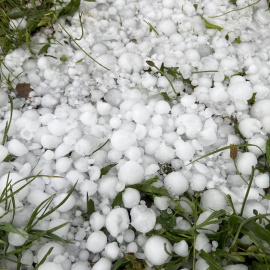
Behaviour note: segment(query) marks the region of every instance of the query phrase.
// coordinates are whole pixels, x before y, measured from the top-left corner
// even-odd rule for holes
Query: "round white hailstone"
[[[8,151],[6,147],[2,145],[0,145],[0,162],[2,162],[8,155]]]
[[[8,241],[10,245],[16,246],[20,246],[24,244],[28,238],[28,234],[24,231],[21,229],[17,229],[25,236],[19,235],[20,234],[10,232],[8,235]]]
[[[88,251],[86,250],[81,250],[79,254],[79,259],[84,262],[81,262],[81,263],[85,262],[86,263],[89,263],[87,262],[86,261],[89,259],[89,255],[90,255]],[[78,267],[77,269],[79,270],[82,269]],[[83,237],[81,240],[82,240],[85,238]],[[88,268],[86,268],[86,270],[90,269]],[[87,267],[87,265],[85,266]]]
[[[106,224],[105,222],[106,228],[113,237],[116,237],[125,230],[128,229],[129,225],[130,222],[128,213],[126,209],[124,208],[118,208],[110,211],[106,218]]]
[[[261,123],[263,128],[263,130],[264,128],[267,133],[270,133],[270,115],[266,116],[261,119]]]
[[[155,105],[155,112],[158,114],[168,114],[170,112],[171,108],[169,103],[165,101],[161,100],[162,101],[158,101]]]
[[[103,257],[101,258],[100,258],[98,262],[96,262],[94,266],[93,265],[92,270],[111,270],[112,262],[108,259]]]
[[[49,270],[47,269],[54,270],[63,270],[62,266],[60,265],[62,264],[51,262],[46,262],[42,264],[41,264],[38,269],[41,270]]]
[[[262,188],[264,189],[269,187],[269,175],[267,174],[261,174],[255,177],[255,183],[258,188]]]
[[[91,181],[95,181],[99,179],[101,174],[101,171],[99,167],[97,166],[91,166],[89,169],[88,173]]]
[[[203,226],[202,229],[198,229],[196,230],[200,233],[210,234],[213,234],[218,231],[219,227],[219,225],[217,224],[208,224],[210,225]],[[196,224],[199,225],[205,221],[212,213],[211,211],[206,211],[200,214]],[[214,220],[218,220],[216,219],[211,219]]]
[[[259,214],[266,214],[266,208],[260,203],[254,200],[248,200],[245,205],[244,211],[243,213],[243,217],[250,218],[254,216],[255,216],[254,211],[255,209],[258,213]]]
[[[119,130],[114,132],[111,138],[111,144],[113,148],[119,151],[125,151],[127,150],[135,143],[136,139],[135,133],[134,135],[133,133],[123,130]]]
[[[74,206],[76,202],[75,196],[71,194],[67,200],[57,209],[60,212],[66,212],[72,209]],[[66,192],[55,197],[54,202],[53,200],[54,206],[57,206],[59,204],[65,199],[68,194]]]
[[[22,253],[21,262],[23,264],[29,267],[33,264],[33,253],[32,251],[28,249],[29,250],[27,250]]]
[[[186,95],[182,97],[180,101],[183,106],[187,108],[191,107],[194,103],[195,105],[196,97],[193,95]]]
[[[131,225],[138,231],[142,233],[146,233],[150,231],[154,228],[156,221],[156,217],[155,213],[151,208],[147,208],[147,206],[145,205],[137,205],[132,208],[130,213],[131,217]]]
[[[115,56],[113,55],[108,54],[105,54],[101,55],[97,57],[96,56],[96,61],[99,62],[99,63],[107,68],[112,70],[115,69],[116,63],[117,65],[117,60]],[[96,67],[98,70],[102,70],[103,72],[104,68],[103,67],[96,63]]]
[[[235,101],[238,100],[245,101],[249,100],[252,96],[253,94],[253,90],[250,85],[246,82],[236,82],[234,83],[230,83],[229,87],[228,88],[228,93],[232,96]]]
[[[262,150],[264,153],[266,149],[266,138],[263,136],[259,134],[254,136],[250,139],[249,139],[247,143],[250,144],[256,145],[256,146],[248,146],[248,150],[256,155],[257,157],[261,155],[262,153],[260,149],[258,148],[259,146]]]
[[[146,105],[141,104],[137,104],[132,107],[132,118],[136,123],[140,124],[144,124],[149,120],[150,116],[150,114],[148,110],[145,106]]]
[[[99,212],[95,212],[91,214],[89,222],[90,225],[92,230],[95,231],[99,231],[105,224],[105,217],[101,214]]]
[[[164,178],[164,185],[167,190],[171,193],[177,195],[181,195],[188,190],[189,186],[189,183],[187,179],[179,172],[173,172],[169,174]]]
[[[174,0],[163,0],[162,3],[162,4],[164,8],[173,9],[175,7],[175,3]]]
[[[213,102],[224,102],[228,99],[228,95],[223,85],[219,85],[215,86],[216,87],[210,89],[209,91],[210,97]]]
[[[207,182],[207,178],[202,174],[196,174],[194,175],[193,175],[191,180],[190,182],[190,186],[193,191],[202,191],[206,188]]]
[[[108,244],[105,247],[104,252],[104,256],[109,259],[113,261],[117,259],[120,253],[120,249],[117,243],[118,242],[112,242]]]
[[[131,160],[135,160],[136,161],[141,158],[141,152],[139,148],[134,146],[132,146],[126,151],[125,152],[125,156]]]
[[[201,197],[201,205],[204,210],[213,211],[217,211],[223,209],[227,206],[227,202],[225,196],[219,191],[215,189],[211,189],[206,191],[205,191]]]
[[[92,233],[91,233],[87,240],[86,245],[86,247],[90,252],[97,253],[101,252],[105,247],[107,243],[107,236],[101,231],[96,231]]]
[[[82,123],[87,126],[91,126],[97,123],[97,114],[95,112],[91,111],[86,111],[82,113],[79,118]]]
[[[125,208],[131,208],[139,204],[139,203],[141,199],[140,192],[136,189],[130,188],[126,188],[122,194],[122,198]]]
[[[181,240],[180,242],[174,244],[173,248],[175,253],[180,256],[183,257],[184,257],[188,256],[189,252],[189,248],[187,242],[185,240]]]
[[[119,128],[121,125],[121,120],[117,117],[113,117],[109,120],[111,121],[109,122],[111,127],[115,129]]]
[[[55,256],[60,255],[62,255],[64,253],[65,249],[61,244],[55,242],[51,242],[46,244],[45,244],[38,250],[37,255],[37,261],[38,263],[41,262],[41,261],[49,250],[51,248],[53,248],[50,254],[46,259],[46,261],[48,261],[52,260]]]
[[[200,258],[196,261],[195,270],[208,270],[209,268],[209,266],[204,259]]]
[[[160,168],[157,164],[151,164],[147,167],[146,167],[145,171],[145,175],[147,175],[156,174]]]
[[[97,111],[100,115],[104,116],[105,115],[109,115],[111,111],[112,107],[109,103],[99,101],[98,103],[97,101]]]
[[[49,135],[45,134],[41,136],[41,142],[40,142],[43,147],[43,148],[48,149],[54,149],[61,143],[61,139],[58,137],[54,135]]]
[[[26,186],[19,191],[19,192],[14,195],[17,200],[21,201],[28,195],[29,191],[29,185],[27,185],[27,181],[26,180],[22,180],[22,176],[16,173],[9,173],[11,174],[6,174],[1,177],[0,182],[0,194],[2,194],[5,188],[9,182],[12,187],[13,192],[19,189],[23,186],[25,185]]]
[[[41,106],[45,108],[51,108],[58,104],[58,100],[50,94],[47,94],[43,96],[41,100]]]
[[[31,189],[27,197],[27,201],[31,204],[35,206],[37,206],[49,197],[49,195],[41,190],[39,189],[33,189],[32,191]]]
[[[248,270],[248,266],[241,264],[236,264],[234,265],[229,265],[224,267],[224,270]]]
[[[175,151],[177,157],[182,160],[185,161],[192,160],[193,157],[195,153],[195,149],[192,145],[191,143],[182,141],[178,143],[177,143]]]
[[[12,140],[8,142],[8,149],[9,153],[14,155],[17,156],[22,156],[29,152],[28,151],[27,147],[18,140],[16,139],[12,139]]]
[[[268,11],[264,9],[266,8],[259,8],[254,14],[254,18],[257,23],[259,24],[268,25],[270,22],[270,17],[269,12],[266,12]]]
[[[246,152],[238,155],[237,161],[236,161],[239,172],[245,175],[251,175],[252,171],[252,166],[256,167],[255,166],[257,163],[257,159],[255,154],[250,152]]]
[[[143,180],[144,176],[144,171],[143,167],[136,161],[132,160],[124,163],[120,168],[118,172],[118,176],[119,180],[127,185],[131,185],[139,183]]]
[[[108,49],[108,47],[103,43],[97,43],[92,46],[92,51],[97,54],[99,55],[103,55],[103,54],[107,53]]]
[[[161,143],[155,152],[155,156],[158,162],[162,164],[169,163],[175,158],[175,151],[170,147],[165,145],[165,143]]]
[[[203,145],[204,146],[209,146],[213,144],[217,141],[217,133],[214,127],[209,127],[205,129],[199,133],[199,137],[198,139],[199,143]]]
[[[265,100],[260,100],[256,101],[252,107],[251,106],[250,112],[251,116],[258,119],[259,120],[264,118],[265,117],[270,115],[269,109],[270,107],[270,100],[268,99],[263,99]]]
[[[73,264],[70,270],[87,270],[91,269],[90,266],[89,262],[85,261],[77,261],[77,262]],[[89,253],[88,256],[89,258]]]
[[[71,158],[66,157],[62,157],[56,160],[55,168],[58,174],[59,173],[63,173],[67,172],[70,168],[73,161],[73,159]]]
[[[51,121],[48,124],[48,128],[51,134],[53,135],[60,136],[64,135],[67,131],[67,122],[63,120],[55,119]]]
[[[239,125],[239,129],[242,135],[246,138],[250,138],[252,137],[254,133],[256,133],[260,132],[261,126],[261,124],[259,120],[252,118],[248,118],[241,121],[240,121]]]
[[[96,148],[98,144],[91,144],[91,142],[89,140],[82,138],[74,145],[74,149],[76,153],[82,156],[87,156],[92,154],[97,148]]]
[[[2,107],[6,105],[7,103],[8,105],[8,101],[9,99],[7,94],[4,90],[0,90],[0,107]]]
[[[168,261],[169,261],[170,257],[166,251],[164,245],[166,245],[166,248],[169,253],[173,252],[172,251],[172,246],[168,240],[167,239],[160,236],[151,236],[146,242],[144,247],[144,251],[147,262],[148,261],[153,265],[161,265]]]
[[[129,242],[127,243],[134,241],[135,237],[135,232],[133,230],[129,229],[127,230],[123,233],[124,241]]]
[[[207,253],[209,253],[211,250],[211,243],[210,245],[208,237],[203,233],[201,233],[197,236],[195,244],[195,249],[199,251],[202,250],[203,250]]]
[[[101,177],[103,178],[99,181],[98,192],[103,198],[107,198],[114,199],[117,194],[116,188],[118,181],[117,177],[105,176],[107,177]]]
[[[165,88],[169,87],[169,83],[167,79],[163,76],[161,77],[159,77],[157,81],[157,86],[161,88]]]
[[[170,36],[176,32],[177,30],[175,23],[170,20],[159,21],[157,28],[158,30],[158,32],[163,33],[167,36]]]
[[[258,93],[256,95],[256,99],[257,99],[261,100],[266,98],[270,91],[269,87],[266,86],[262,84],[256,84],[253,86],[254,92]]]
[[[120,68],[121,69],[130,74],[133,73],[139,73],[143,68],[143,60],[141,56],[135,53],[130,52],[126,52],[126,53],[121,54],[120,58],[119,56],[118,64]]]
[[[66,175],[66,179],[72,183],[73,185],[77,182],[75,181],[78,181],[78,183],[84,182],[83,181],[85,178],[85,176],[80,172],[76,170],[70,170]]]
[[[65,226],[53,232],[56,235],[60,237],[66,238],[68,231],[70,227],[70,226],[71,225],[67,224]],[[50,221],[49,228],[47,229],[52,229],[63,224],[67,222],[67,220],[63,219],[53,219]]]
[[[195,49],[190,49],[185,52],[185,57],[188,62],[198,61],[200,60],[200,56],[199,52]]]
[[[160,210],[162,210],[162,211],[167,209],[169,206],[169,201],[170,201],[168,197],[164,196],[158,197],[157,195],[154,199],[154,203],[156,207]]]
[[[129,253],[134,253],[138,252],[138,245],[134,242],[130,243],[127,245],[127,247],[126,252]]]
[[[156,77],[155,77],[152,75],[146,72],[146,73],[143,74],[141,81],[142,86],[147,89],[153,88],[155,86],[157,81]]]

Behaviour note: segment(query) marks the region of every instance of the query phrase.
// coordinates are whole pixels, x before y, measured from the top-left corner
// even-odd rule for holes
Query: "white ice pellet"
[[[82,113],[79,118],[82,123],[87,126],[91,126],[97,123],[97,114],[95,112],[91,111],[86,111]]]
[[[23,235],[21,235],[17,233],[9,232],[8,237],[8,242],[10,245],[17,246],[21,246],[25,243],[28,238],[28,234],[23,230],[22,229],[18,229],[18,231]]]
[[[63,254],[65,249],[64,248],[60,243],[52,242],[51,242],[44,244],[38,251],[36,256],[37,258],[37,262],[41,262],[41,261],[45,256],[51,248],[53,248],[50,254],[47,256],[46,261],[51,261],[54,257],[58,255],[62,255]],[[43,269],[45,270],[47,268]]]
[[[250,138],[252,137],[254,133],[256,133],[260,132],[261,126],[261,124],[259,120],[252,118],[247,118],[241,121],[240,121],[239,125],[239,129],[242,135],[246,138]]]
[[[209,243],[209,239],[207,237],[204,233],[201,233],[197,236],[195,244],[195,249],[199,251],[202,250],[203,250],[207,253],[209,253],[211,250],[211,244]]]
[[[68,237],[67,236],[68,231],[70,227],[70,224],[66,224],[66,225],[59,229],[54,231],[53,233],[58,236],[64,238]],[[49,230],[59,226],[66,223],[68,222],[64,219],[59,218],[59,219],[56,218],[51,220],[48,228]]]
[[[102,178],[99,182],[98,189],[98,193],[104,198],[109,197],[107,198],[114,199],[117,194],[116,188],[118,181],[117,177],[107,176],[106,177],[102,177]],[[92,182],[95,184],[97,183]]]
[[[76,201],[75,197],[71,194],[68,198],[57,210],[61,212],[66,212],[73,208],[74,204],[75,206]],[[54,201],[54,205],[56,206],[62,202],[67,196],[68,195],[66,192],[55,197]]]
[[[31,204],[35,206],[37,206],[48,198],[49,196],[48,194],[39,189],[34,189],[30,191],[27,197],[27,201]]]
[[[114,261],[115,260],[118,258],[120,251],[120,249],[117,243],[118,242],[112,242],[108,244],[105,247],[104,252],[104,256],[110,260]]]
[[[8,142],[8,149],[9,153],[14,155],[17,156],[22,156],[26,154],[27,152],[28,154],[28,150],[26,146],[18,140],[17,139],[13,139]]]
[[[48,270],[46,269],[55,270],[63,270],[63,269],[60,263],[48,262],[46,262],[44,263],[39,266],[39,270]]]
[[[102,257],[103,258],[100,258],[98,262],[96,262],[94,266],[90,269],[95,270],[111,270],[112,263],[111,260],[110,260],[106,258]]]
[[[46,149],[55,149],[61,142],[61,141],[60,137],[53,135],[49,135],[45,134],[41,136],[41,145]]]
[[[135,72],[139,73],[143,68],[143,62],[142,57],[138,54],[130,52],[126,52],[126,53],[121,54],[120,58],[119,56],[118,64],[120,68],[121,69],[128,73],[132,73]]]
[[[4,90],[0,90],[0,107],[1,107],[5,106],[8,102],[9,99],[7,94]]]
[[[197,191],[202,191],[206,188],[207,184],[207,177],[206,179],[205,175],[201,174],[194,174],[191,179],[190,182],[190,186],[192,190]]]
[[[252,171],[252,166],[256,167],[254,166],[258,163],[257,158],[255,154],[250,152],[246,152],[244,153],[240,153],[237,158],[236,162],[238,169],[241,174],[247,175],[251,175]]]
[[[248,266],[241,264],[235,264],[233,265],[229,265],[224,267],[224,270],[248,270]]]
[[[157,28],[158,32],[162,33],[169,37],[170,36],[176,32],[177,30],[176,26],[174,22],[170,20],[163,20],[165,21],[160,21],[158,24]]]
[[[184,176],[184,175],[179,172],[173,172],[169,174],[164,178],[164,187],[171,193],[177,195],[181,195],[188,190],[189,186],[189,182],[188,181]]]
[[[97,231],[99,231],[105,224],[105,217],[101,214],[99,212],[95,212],[91,214],[89,222],[90,225],[92,230]]]
[[[245,81],[239,82],[233,82],[231,81],[229,86],[228,88],[228,92],[234,100],[235,101],[239,100],[243,101],[247,101],[248,100],[252,97],[253,91],[253,90],[250,85],[250,84]]]
[[[227,202],[224,195],[219,191],[216,189],[210,189],[203,192],[203,193],[201,197],[201,205],[203,209],[210,211],[217,211],[225,208],[227,204]]]
[[[119,180],[126,184],[126,185],[130,185],[139,183],[143,180],[144,176],[144,169],[137,161],[131,160],[129,161],[128,161],[121,166],[118,172],[118,176]]]
[[[93,231],[88,238],[86,243],[86,247],[90,252],[97,253],[101,252],[105,247],[107,243],[107,236],[103,233],[105,232],[99,231]]]
[[[54,119],[54,120],[49,122],[48,124],[48,128],[51,134],[53,135],[60,136],[64,135],[67,131],[67,125],[66,121],[62,120]]]
[[[200,233],[210,234],[214,234],[218,231],[219,227],[219,225],[217,224],[208,224],[210,225],[203,226],[202,229],[198,229],[196,230]],[[204,211],[206,212],[202,212],[199,216],[196,224],[199,225],[203,223],[212,213],[211,211]],[[214,220],[218,220],[216,219],[211,219]]]
[[[169,207],[169,198],[165,196],[155,196],[154,201],[155,206],[160,210],[164,211],[165,210]]]
[[[85,176],[80,172],[76,170],[70,170],[66,175],[65,177],[74,185],[76,182],[77,180],[79,184],[80,183],[85,179]]]
[[[213,127],[210,127],[206,128],[202,131],[199,134],[198,140],[200,144],[202,144],[204,146],[209,146],[213,144],[217,141],[217,136],[216,129]]]
[[[141,198],[140,193],[137,189],[130,188],[126,188],[122,194],[122,198],[124,206],[127,208],[131,208],[139,204]]]
[[[128,213],[126,209],[124,208],[117,208],[110,211],[106,218],[106,224],[105,222],[106,228],[113,237],[116,237],[125,230],[128,229],[129,224],[130,222]]]
[[[0,146],[0,162],[2,162],[8,155],[8,150],[5,146],[1,145]]]
[[[181,241],[174,244],[173,249],[176,254],[182,257],[184,257],[188,256],[189,252],[189,248],[187,242],[185,240],[181,240]]]
[[[193,157],[195,153],[195,150],[191,143],[187,142],[182,141],[178,142],[177,141],[175,152],[177,157],[182,160],[185,161],[191,160]]]
[[[132,112],[132,118],[136,123],[140,124],[144,124],[149,120],[150,116],[150,114],[146,107],[142,104],[137,104],[135,105],[134,105],[131,112]]]
[[[255,180],[255,183],[258,188],[262,188],[264,189],[269,187],[269,175],[267,174],[259,174],[261,175],[257,175],[254,180]]]
[[[248,200],[245,205],[245,207],[243,213],[243,217],[247,218],[251,218],[251,217],[255,216],[254,210],[255,210],[259,213],[257,214],[266,214],[266,210],[264,206],[259,202],[258,202],[255,200]]]
[[[155,213],[151,208],[147,208],[147,206],[145,205],[137,205],[132,208],[130,213],[131,217],[131,225],[138,231],[142,233],[146,233],[150,231],[154,228],[156,221],[156,217]]]
[[[270,115],[270,110],[269,112],[270,104],[270,100],[268,99],[263,99],[265,100],[261,100],[255,101],[254,105],[251,107],[250,112],[251,116],[258,119],[259,120],[264,118],[265,117]]]
[[[57,159],[55,166],[56,171],[59,173],[64,173],[68,171],[71,166],[71,165],[73,161],[73,159],[72,158],[64,157],[59,157],[61,158]]]
[[[112,147],[119,151],[125,151],[127,150],[134,144],[136,140],[136,136],[132,133],[128,131],[122,130],[118,130],[114,132],[111,138],[111,141]]]
[[[78,141],[74,146],[74,149],[76,153],[82,156],[87,156],[91,154],[96,150],[98,146],[98,142],[97,140],[95,141],[92,140],[92,141],[85,139],[87,138],[83,138],[79,140]]]
[[[155,105],[155,112],[158,114],[168,114],[170,112],[171,108],[169,103],[165,101],[161,100],[162,101],[158,101]]]
[[[157,81],[156,77],[146,72],[146,73],[143,74],[141,82],[142,86],[147,89],[153,88],[155,86]]]
[[[144,253],[147,260],[148,261],[153,265],[161,265],[168,261],[170,259],[170,255],[169,254],[167,254],[172,252],[172,246],[168,240],[167,239],[160,236],[151,236],[146,242],[144,248]],[[166,246],[166,251],[165,248],[165,244]]]

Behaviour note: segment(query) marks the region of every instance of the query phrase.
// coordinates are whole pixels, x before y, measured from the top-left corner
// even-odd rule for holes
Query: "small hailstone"
[[[68,225],[67,223],[65,226],[53,232],[56,235],[60,237],[66,238],[68,231],[70,227],[69,223]],[[63,224],[67,222],[65,219],[53,219],[50,221],[49,228],[47,229],[52,229]]]
[[[101,214],[99,212],[95,212],[91,214],[89,222],[90,225],[92,230],[95,231],[99,231],[105,224],[105,217]]]
[[[224,270],[248,270],[248,266],[241,264],[235,264],[233,265],[229,265],[224,267]]]
[[[55,119],[51,121],[48,124],[48,128],[51,134],[53,135],[60,136],[64,135],[67,131],[67,125],[66,121],[62,120]]]
[[[251,116],[258,119],[259,120],[265,117],[270,115],[269,109],[270,105],[270,100],[268,99],[265,99],[261,100],[255,101],[254,105],[251,107],[250,112]]]
[[[159,21],[157,28],[159,30],[157,31],[166,35],[166,36],[170,36],[175,33],[176,33],[177,29],[175,23],[173,21],[169,20]]]
[[[136,140],[136,136],[132,133],[128,131],[123,130],[119,130],[114,132],[111,138],[111,143],[113,148],[119,151],[125,151],[127,150],[134,144]]]
[[[157,81],[156,77],[146,72],[146,73],[143,74],[141,82],[142,86],[147,89],[153,88],[155,86]]]
[[[151,236],[146,242],[144,247],[144,251],[146,259],[153,265],[161,265],[163,264],[170,259],[170,256],[166,251],[164,246],[166,245],[166,248],[169,253],[173,252],[172,251],[172,246],[168,240],[167,239],[160,236]]]
[[[0,107],[2,107],[6,105],[8,103],[9,99],[7,94],[4,90],[0,90]]]
[[[41,145],[46,149],[55,149],[61,142],[61,141],[60,137],[53,135],[52,135],[45,134],[41,136]]]
[[[8,151],[6,147],[2,145],[0,145],[0,162],[2,162],[8,155]]]
[[[194,174],[191,179],[190,182],[190,186],[192,190],[197,191],[202,191],[206,188],[207,182],[207,178],[202,174]]]
[[[150,231],[154,228],[156,221],[156,217],[155,213],[151,208],[147,208],[147,206],[145,205],[137,205],[132,208],[130,213],[131,217],[131,225],[138,231],[142,233],[146,233]]]
[[[26,146],[18,140],[17,139],[13,139],[8,142],[8,149],[9,153],[14,155],[17,156],[22,156],[26,154],[27,152],[28,154],[28,150]]]
[[[103,198],[107,198],[114,199],[117,194],[116,188],[118,181],[117,177],[107,176],[103,177],[102,178],[99,182],[98,191],[98,192]]]
[[[127,247],[126,251],[129,253],[134,253],[138,252],[138,245],[134,242],[130,243],[127,245]]]
[[[155,156],[158,162],[162,164],[169,163],[175,158],[175,151],[170,147],[165,145],[165,143],[161,143],[158,148],[157,148],[155,152]]]
[[[211,250],[211,244],[209,243],[209,239],[207,237],[204,233],[201,233],[197,236],[195,244],[195,249],[199,251],[202,250],[203,250],[207,253],[209,253]]]
[[[240,121],[239,125],[239,129],[242,135],[246,138],[250,138],[252,137],[254,133],[259,133],[261,128],[261,124],[259,120],[252,118],[248,118],[241,121]]]
[[[255,210],[259,213],[257,214],[266,214],[266,208],[260,203],[254,200],[248,200],[245,205],[244,211],[243,213],[243,217],[250,218],[254,216],[255,216],[254,210]]]
[[[135,105],[134,105],[131,111],[132,113],[132,118],[136,123],[140,124],[144,124],[149,120],[150,116],[150,114],[148,110],[145,106],[146,105],[141,104],[137,104]]]
[[[112,242],[108,244],[105,247],[104,252],[104,256],[109,259],[113,261],[117,259],[119,255],[120,251],[120,249],[117,243],[118,242]]]
[[[128,228],[130,222],[128,213],[126,209],[124,208],[117,208],[110,211],[106,218],[106,224],[105,222],[106,228],[113,237],[116,237],[121,233]]]
[[[240,173],[246,175],[251,175],[252,171],[252,166],[256,167],[255,166],[257,163],[258,162],[256,157],[255,154],[254,154],[250,152],[246,152],[238,155],[238,157],[236,161],[237,165],[238,168]]]
[[[94,266],[90,269],[95,270],[111,270],[112,264],[111,260],[110,260],[106,258],[102,257],[103,258],[100,258],[98,262],[96,262]]]
[[[195,270],[208,270],[209,268],[209,266],[204,259],[200,258],[196,261]]]
[[[77,261],[77,262],[73,264],[70,270],[86,270],[90,269],[90,265],[89,262],[85,261]],[[79,258],[81,253],[81,252],[85,252],[86,251],[81,251],[79,255]],[[88,256],[89,258],[89,255]]]
[[[254,180],[255,180],[255,183],[258,188],[268,188],[269,186],[269,175],[267,174],[261,174],[257,176],[256,176]]]
[[[135,237],[135,232],[133,230],[129,229],[125,231],[123,235],[124,239],[124,241],[129,242],[127,243],[134,241]]]
[[[56,160],[55,168],[58,174],[59,173],[63,173],[67,172],[70,168],[73,161],[73,159],[71,158],[66,157],[62,157]]]
[[[196,230],[200,233],[210,234],[213,234],[218,231],[219,227],[219,225],[217,224],[208,224],[210,225],[203,226],[202,229],[198,229]],[[211,211],[204,211],[206,212],[202,212],[199,216],[196,224],[199,225],[205,221],[212,213]],[[214,220],[218,220],[216,219],[211,219]]]
[[[202,144],[204,146],[209,146],[215,143],[216,143],[217,139],[217,135],[216,131],[214,127],[209,127],[207,128],[206,128],[202,131],[199,134],[198,140],[200,144]]]
[[[223,209],[227,206],[227,202],[224,195],[219,191],[215,189],[209,189],[211,190],[207,190],[202,194],[201,199],[201,205],[203,209],[211,211],[217,211]]]
[[[168,114],[170,112],[171,108],[168,102],[161,100],[162,101],[158,101],[155,106],[155,112],[158,114]]]
[[[91,233],[87,240],[86,245],[86,247],[90,252],[97,253],[101,252],[105,247],[107,243],[107,236],[101,231],[96,231],[92,233]]]
[[[119,56],[118,64],[120,68],[121,69],[128,73],[136,72],[139,73],[143,68],[143,61],[141,56],[135,53],[130,52],[126,52],[126,53],[121,54],[120,58]]]
[[[91,111],[86,111],[82,113],[79,118],[82,123],[87,126],[91,126],[97,123],[97,114],[95,112]]]
[[[253,95],[253,91],[249,83],[248,84],[245,80],[243,81],[238,81],[234,82],[231,81],[229,86],[228,88],[228,92],[232,98],[236,101],[237,100],[245,101],[249,100],[252,96]]]
[[[177,143],[175,151],[177,157],[182,160],[185,161],[191,160],[193,157],[195,153],[195,150],[191,143],[182,141],[178,143]]]
[[[155,206],[160,210],[164,211],[165,210],[169,207],[169,198],[165,196],[160,196],[162,197],[155,196],[154,201]]]
[[[64,249],[63,245],[60,244],[55,242],[51,242],[44,244],[38,251],[36,256],[37,258],[37,262],[41,262],[50,249],[51,248],[53,248],[51,252],[47,258],[46,257],[46,261],[48,261],[52,260],[55,256],[63,254],[65,249]],[[49,268],[44,268],[44,270],[48,269]]]
[[[187,179],[179,172],[173,172],[169,174],[164,178],[164,185],[167,190],[171,193],[177,195],[181,195],[188,190],[189,186],[189,183]]]
[[[183,257],[184,257],[188,256],[189,252],[189,248],[187,242],[185,240],[181,240],[181,241],[174,244],[173,248],[175,253],[180,256]]]
[[[48,270],[46,269],[55,270],[63,270],[62,266],[60,265],[62,264],[51,262],[46,262],[44,263],[39,266],[39,270]]]
[[[20,246],[24,244],[28,238],[28,234],[24,231],[21,229],[17,229],[25,236],[22,236],[16,233],[10,232],[8,235],[8,243],[11,245],[16,246]]]
[[[73,208],[74,204],[75,206],[76,201],[75,197],[71,194],[69,197],[57,210],[61,212],[66,212]],[[66,197],[68,195],[66,192],[55,197],[54,201],[54,205],[56,206],[62,202]]]
[[[99,101],[98,103],[97,101],[97,112],[101,115],[103,116],[106,115],[110,114],[112,107],[109,103],[107,103]]]
[[[125,208],[131,208],[139,204],[139,203],[141,199],[140,192],[136,189],[130,188],[126,188],[122,194],[122,198]]]
[[[119,180],[126,184],[126,185],[130,185],[139,183],[143,180],[144,176],[144,170],[142,166],[137,162],[133,160],[129,160],[131,161],[128,161],[121,166],[119,170],[118,175]]]

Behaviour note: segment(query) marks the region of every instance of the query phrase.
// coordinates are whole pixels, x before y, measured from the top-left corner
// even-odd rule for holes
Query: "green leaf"
[[[120,259],[115,262],[113,266],[112,270],[123,269],[122,267],[123,267],[128,263],[124,257]]]
[[[233,253],[228,253],[227,251],[219,249],[212,253],[219,257],[220,257],[222,261],[225,257],[226,258],[232,261],[237,262],[245,262],[245,258],[243,256],[236,254],[232,252]]]
[[[195,4],[193,5],[196,11],[197,11],[198,5],[199,4]]]
[[[171,100],[171,99],[166,92],[161,92],[160,95],[162,96],[165,101],[170,102]]]
[[[85,0],[83,1],[90,2],[96,2],[96,0]]]
[[[124,192],[119,192],[114,199],[112,203],[112,207],[115,208],[113,207],[118,206],[122,205],[123,202],[122,197],[122,193]]]
[[[242,42],[240,38],[240,36],[238,36],[234,41],[234,43],[236,43],[240,44]]]
[[[270,266],[256,261],[254,259],[252,262],[252,270],[270,270]]]
[[[60,59],[62,61],[67,61],[67,57],[63,54]]]
[[[201,250],[200,257],[205,260],[208,265],[209,265],[210,269],[221,270],[223,270],[223,268],[215,261],[211,255],[212,255],[211,253],[207,253],[203,250]]]
[[[172,230],[176,225],[176,218],[173,213],[169,214],[166,210],[162,211],[161,210],[161,215],[157,217],[156,222],[157,223],[161,224],[164,229],[167,230]]]
[[[38,55],[47,53],[47,51],[50,46],[49,42],[48,44],[44,45],[40,50],[38,54]]]
[[[102,176],[107,175],[107,174],[111,169],[117,165],[117,163],[113,163],[115,164],[111,164],[102,168],[101,171],[100,178],[102,178]]]
[[[24,234],[16,228],[11,224],[6,222],[0,222],[0,231],[3,230],[1,231],[5,231],[9,233],[14,233],[19,235],[25,238],[26,238],[26,236],[28,235]]]
[[[87,211],[84,213],[82,213],[82,216],[86,217],[90,216],[94,211],[95,213],[95,207],[94,202],[91,198],[90,200],[88,196],[88,191],[87,194]]]
[[[59,14],[59,16],[65,15],[72,16],[74,15],[79,8],[80,6],[80,0],[71,0],[68,5],[67,5],[63,8],[61,10]]]
[[[216,25],[212,24],[208,21],[202,16],[201,17],[202,19],[205,23],[205,27],[208,29],[215,29],[219,31],[221,31],[223,28]]]
[[[2,161],[4,162],[8,162],[14,158],[15,157],[17,156],[10,154]]]
[[[83,58],[79,60],[75,63],[79,63],[83,61],[85,59]]]
[[[257,92],[253,93],[252,97],[247,101],[250,106],[253,106],[255,102],[255,98],[257,93],[255,93]]]

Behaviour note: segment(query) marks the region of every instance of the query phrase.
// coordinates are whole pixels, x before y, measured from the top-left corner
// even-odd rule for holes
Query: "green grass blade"
[[[201,250],[200,257],[206,261],[206,262],[210,267],[210,269],[221,270],[223,270],[223,268],[215,261],[211,255],[211,253],[207,253],[203,250]]]

